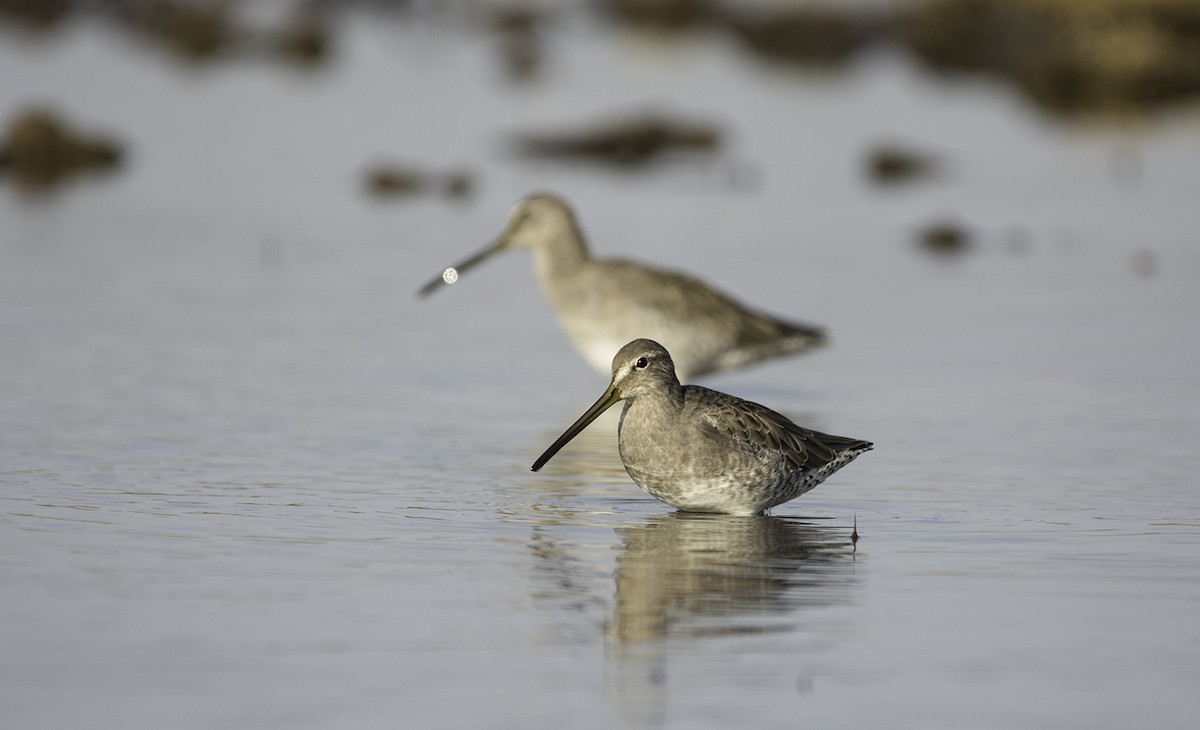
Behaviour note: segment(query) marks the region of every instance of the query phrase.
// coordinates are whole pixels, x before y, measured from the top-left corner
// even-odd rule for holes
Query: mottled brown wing
[[[772,451],[782,456],[793,470],[816,469],[833,460],[837,452],[858,442],[854,439],[825,435],[797,425],[781,414],[758,404],[714,391],[708,391],[716,396],[705,396],[710,406],[701,417],[709,426],[726,437],[756,451]],[[688,386],[687,390],[696,389],[700,386]]]

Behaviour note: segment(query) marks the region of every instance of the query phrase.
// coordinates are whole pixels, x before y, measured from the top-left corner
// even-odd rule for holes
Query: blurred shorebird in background
[[[769,358],[803,352],[827,342],[823,328],[783,320],[748,308],[695,277],[622,259],[600,259],[591,257],[570,206],[555,195],[539,194],[522,199],[511,211],[506,229],[493,244],[445,271],[418,291],[424,297],[494,254],[515,247],[532,249],[539,283],[573,345],[586,361],[601,373],[608,374],[613,354],[633,338],[651,338],[663,344],[674,355],[676,371],[683,380],[741,367]]]

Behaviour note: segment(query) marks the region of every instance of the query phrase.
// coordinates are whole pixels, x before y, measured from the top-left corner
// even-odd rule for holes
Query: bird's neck
[[[684,407],[685,398],[683,388],[677,384],[667,384],[651,393],[644,393],[640,396],[628,399],[628,408],[639,408],[641,418],[657,420],[674,420],[680,417]]]
[[[538,277],[544,282],[563,278],[575,272],[590,257],[582,235],[574,225],[559,234],[544,240],[541,244],[534,247],[534,261]]]

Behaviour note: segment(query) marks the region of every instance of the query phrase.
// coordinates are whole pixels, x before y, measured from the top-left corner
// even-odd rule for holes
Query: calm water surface
[[[1004,87],[926,79],[901,57],[873,57],[835,78],[769,71],[721,44],[655,45],[563,26],[554,46],[560,65],[539,85],[514,89],[497,82],[488,46],[460,29],[350,24],[338,62],[309,76],[254,63],[194,71],[149,58],[117,37],[82,24],[47,43],[0,43],[0,113],[37,99],[57,104],[83,127],[110,129],[131,144],[128,169],[30,202],[8,188],[0,196],[0,716],[3,727],[796,727],[1192,727],[1200,678],[1200,345],[1194,320],[1200,307],[1200,114],[1193,108],[1142,126],[1070,128],[1033,115]],[[544,187],[574,200],[595,249],[691,269],[765,308],[830,326],[834,348],[706,381],[822,429],[875,440],[878,448],[805,497],[761,519],[676,515],[630,483],[616,456],[614,418],[600,421],[537,475],[527,466],[607,385],[571,351],[536,289],[528,256],[513,252],[425,302],[413,296],[426,277],[495,236],[512,201]],[[651,105],[726,123],[731,143],[719,159],[638,175],[520,164],[505,152],[503,135]],[[360,197],[357,174],[376,157],[476,169],[480,194],[463,204],[430,198],[383,205]],[[909,189],[880,193],[860,177],[859,156],[873,142],[894,137],[934,150],[949,162],[941,177]],[[912,244],[913,228],[947,215],[972,229],[975,245],[960,257],[934,258]],[[1114,160],[1133,160],[1137,175],[1114,175]]]

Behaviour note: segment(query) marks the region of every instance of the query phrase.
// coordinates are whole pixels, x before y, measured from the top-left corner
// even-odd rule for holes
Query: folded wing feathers
[[[820,439],[822,435],[793,423],[779,413],[752,403],[742,401],[728,404],[704,417],[710,426],[733,440],[756,450],[767,450],[779,453],[793,470],[817,468],[835,459],[836,451]],[[835,438],[849,442],[854,440]]]

